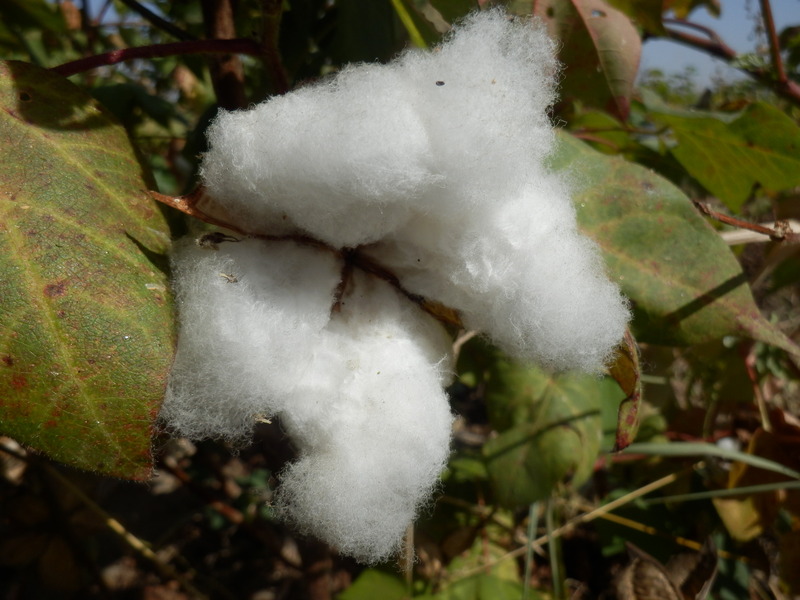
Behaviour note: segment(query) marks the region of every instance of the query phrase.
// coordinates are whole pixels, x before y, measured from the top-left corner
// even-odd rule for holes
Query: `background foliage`
[[[233,110],[324,76],[347,62],[387,60],[407,45],[433,46],[451,22],[478,6],[471,0],[249,0],[61,2],[1,0],[0,10],[0,142],[0,432],[7,435],[0,448],[0,589],[6,597],[95,597],[348,598],[645,598],[655,584],[665,598],[800,598],[800,392],[798,384],[798,228],[800,169],[800,25],[775,31],[768,0],[760,1],[763,51],[740,57],[711,30],[690,23],[693,9],[726,10],[716,0],[509,0],[507,7],[517,14],[536,14],[561,42],[562,97],[553,114],[564,131],[552,167],[573,172],[580,226],[601,245],[610,272],[635,306],[632,333],[642,349],[620,359],[610,378],[556,375],[514,363],[467,333],[459,337],[459,380],[450,390],[457,421],[454,450],[439,498],[413,533],[418,562],[365,570],[312,540],[299,539],[272,518],[268,502],[276,474],[292,455],[277,423],[260,425],[253,446],[234,454],[225,445],[171,440],[157,430],[155,420],[172,351],[174,317],[168,291],[168,240],[186,231],[185,217],[150,200],[147,189],[174,196],[191,191],[205,127],[220,106]],[[664,36],[736,65],[747,78],[730,84],[639,70],[642,39]],[[108,478],[148,479],[155,464],[156,473],[148,486]],[[612,453],[636,432],[636,442],[623,453]]]

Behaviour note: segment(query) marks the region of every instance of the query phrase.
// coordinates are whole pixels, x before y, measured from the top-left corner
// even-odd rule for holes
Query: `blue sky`
[[[704,53],[667,40],[647,41],[644,46],[640,72],[652,68],[657,68],[667,72],[682,72],[687,65],[691,65],[697,69],[697,80],[700,85],[712,77],[720,77],[729,81],[744,76],[737,70],[726,66],[724,62],[710,57]],[[703,8],[693,11],[688,20],[713,28],[728,45],[738,52],[743,53],[752,52],[758,44],[766,41],[757,39],[753,34],[754,25],[753,16],[760,16],[760,9],[758,0],[721,0],[722,12],[719,18],[713,17]],[[800,0],[772,0],[771,5],[778,32],[788,25],[800,25]]]

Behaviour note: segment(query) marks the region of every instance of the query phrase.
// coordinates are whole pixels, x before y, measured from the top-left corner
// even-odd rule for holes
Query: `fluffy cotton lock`
[[[557,68],[552,43],[541,27],[528,21],[510,21],[503,11],[493,10],[469,16],[434,52],[408,51],[388,65],[349,66],[333,78],[268,101],[251,110],[221,114],[209,130],[210,151],[204,156],[201,171],[210,200],[206,208],[249,231],[280,233],[298,231],[338,248],[359,248],[395,273],[406,289],[459,310],[466,327],[479,330],[514,357],[561,369],[601,370],[621,338],[629,317],[626,301],[605,275],[597,248],[579,233],[566,181],[544,163],[556,143],[547,110],[554,99]]]
[[[342,266],[333,253],[292,243],[249,240],[221,245],[219,251],[204,250],[187,241],[175,253],[176,286],[181,316],[178,350],[161,416],[174,428],[191,437],[224,437],[238,441],[250,434],[258,416],[278,416],[297,449],[299,459],[282,472],[277,508],[302,531],[313,534],[366,563],[384,559],[398,548],[407,527],[436,484],[449,452],[451,416],[443,389],[453,374],[448,357],[450,340],[440,325],[387,283],[356,271],[348,282],[339,311],[330,311]]]

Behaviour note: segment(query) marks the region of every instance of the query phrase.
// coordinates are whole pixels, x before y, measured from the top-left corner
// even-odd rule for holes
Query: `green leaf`
[[[698,213],[686,196],[671,183],[650,171],[619,158],[605,156],[563,133],[551,166],[558,170],[568,170],[575,174],[574,200],[580,225],[601,247],[609,273],[634,304],[634,334],[638,341],[669,345],[698,344],[732,335],[743,335],[780,347],[796,355],[800,354],[800,349],[759,312],[740,266],[728,247]]]
[[[641,40],[638,33],[626,15],[601,0],[543,0],[535,4],[534,13],[546,22],[550,34],[561,42],[559,58],[565,66],[564,77],[560,91],[563,98],[576,98],[587,105],[602,109],[625,120],[629,112],[631,95],[639,64],[641,51]]]
[[[122,128],[94,100],[65,79],[26,63],[0,62],[0,139],[6,140],[0,160],[0,402],[2,432],[60,462],[133,480],[148,478],[152,465],[150,441],[173,352],[172,315],[164,255],[170,245],[164,218],[148,195],[141,168]]]
[[[41,29],[62,34],[66,32],[66,27],[63,19],[57,7],[43,0],[1,0],[0,5],[0,23],[11,28],[32,29]]]
[[[663,6],[665,10],[672,10],[675,16],[680,19],[686,19],[692,11],[699,7],[705,7],[709,14],[719,17],[721,12],[719,0],[663,0]]]
[[[587,110],[579,113],[569,120],[569,127],[571,132],[588,143],[598,151],[610,154],[618,154],[623,150],[632,145],[630,134],[626,131],[624,126],[619,120],[604,112],[596,110]]]
[[[409,597],[404,581],[397,576],[378,569],[367,569],[359,575],[355,582],[337,597],[341,600],[373,600],[379,598],[383,600],[400,600]]]
[[[522,596],[522,585],[516,582],[503,579],[493,575],[479,574],[457,581],[435,597],[438,600],[519,600]]]
[[[800,127],[780,110],[762,102],[757,102],[745,109],[738,118],[729,123],[705,114],[695,115],[682,115],[664,112],[651,112],[656,120],[671,127],[678,143],[670,151],[684,168],[708,190],[734,211],[738,211],[750,195],[756,183],[770,191],[780,191],[800,184]]]
[[[486,480],[488,476],[484,462],[478,458],[462,454],[456,454],[450,460],[448,464],[448,471],[447,476],[455,481],[461,482]]]
[[[513,524],[511,516],[499,511],[494,511],[495,522],[488,522],[481,528],[482,535],[474,537],[471,547],[455,556],[447,567],[446,588],[434,597],[439,599],[480,598],[487,600],[507,597],[504,595],[495,596],[481,594],[500,590],[520,590],[520,573],[514,560],[500,560],[508,554],[508,548],[504,540]],[[515,598],[521,597],[518,591]],[[468,574],[480,573],[478,576]]]
[[[489,366],[477,375],[481,385],[485,386],[486,402],[490,421],[499,434],[484,445],[483,450],[490,481],[500,506],[513,508],[549,497],[559,485],[579,485],[591,475],[599,450],[602,437],[601,406],[604,401],[618,403],[623,394],[613,380],[578,374],[551,375],[537,368],[512,363],[496,350],[476,344],[468,352],[481,354]]]
[[[662,14],[664,10],[664,5],[663,0],[609,0],[610,4],[624,13],[647,32],[654,35],[664,35],[665,33],[662,21]]]

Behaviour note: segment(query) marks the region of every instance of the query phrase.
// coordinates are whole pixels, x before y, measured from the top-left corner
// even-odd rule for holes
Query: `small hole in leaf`
[[[607,14],[603,11],[599,10],[592,10],[591,15],[593,17],[605,17],[606,15]]]
[[[33,99],[32,98],[30,94],[26,92],[20,92],[19,97],[20,101],[25,102],[29,102]]]

